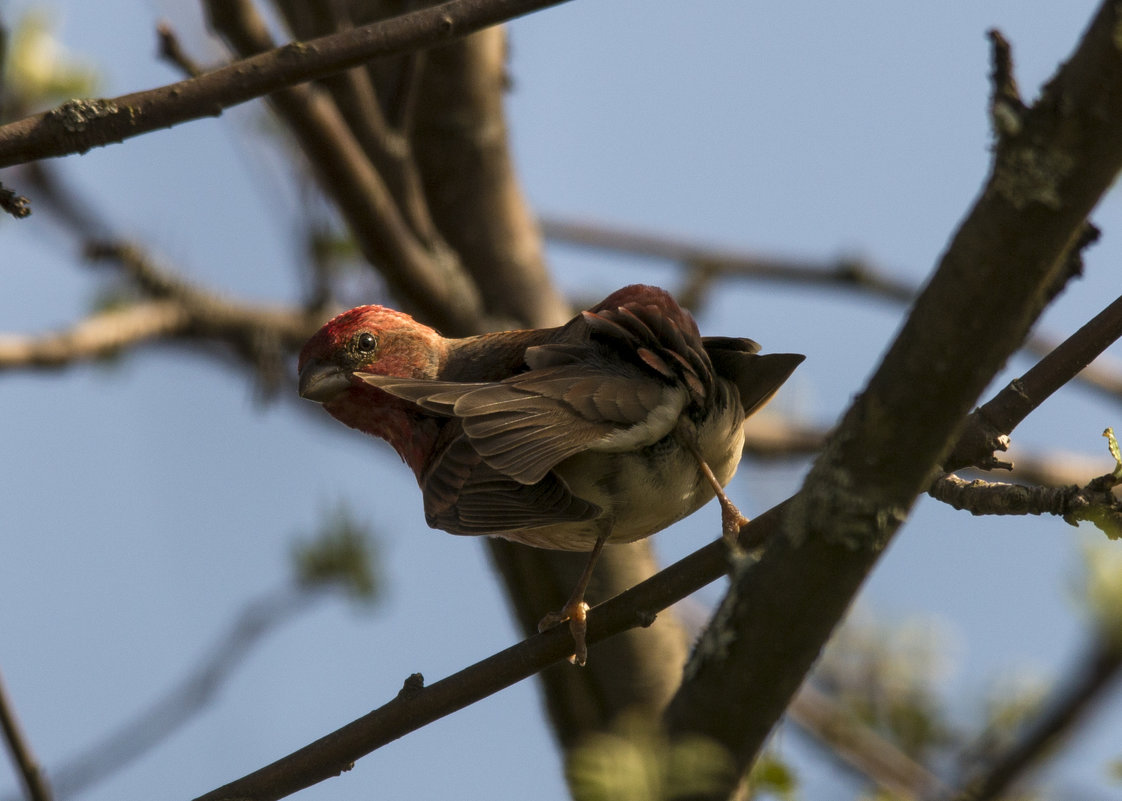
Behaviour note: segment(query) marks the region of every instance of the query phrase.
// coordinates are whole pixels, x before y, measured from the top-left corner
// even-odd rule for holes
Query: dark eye
[[[357,335],[355,342],[356,350],[361,353],[369,353],[374,351],[377,346],[377,338],[372,334],[368,332],[363,332]]]

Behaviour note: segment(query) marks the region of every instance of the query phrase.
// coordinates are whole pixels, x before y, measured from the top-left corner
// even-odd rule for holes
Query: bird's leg
[[[596,540],[587,562],[569,599],[558,612],[548,614],[537,624],[540,633],[568,619],[574,643],[574,653],[568,658],[571,663],[581,667],[587,662],[587,649],[585,638],[587,627],[587,616],[590,608],[584,597],[595,565],[607,539],[607,534],[601,534]]]
[[[700,451],[697,442],[696,430],[692,424],[684,420],[679,424],[678,439],[691,453],[697,461],[701,474],[713,488],[721,508],[723,537],[733,553],[739,552],[738,538],[741,527],[750,521],[745,517],[728,497]]]

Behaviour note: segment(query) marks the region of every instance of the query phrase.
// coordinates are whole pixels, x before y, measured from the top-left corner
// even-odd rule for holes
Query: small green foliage
[[[1083,576],[1077,583],[1077,599],[1082,607],[1088,610],[1096,627],[1106,636],[1117,642],[1122,642],[1122,549],[1117,545],[1096,538],[1087,540],[1082,547],[1083,567]]]
[[[1116,783],[1122,783],[1122,757],[1121,757],[1111,762],[1108,766],[1108,774],[1111,780]]]
[[[1084,520],[1092,523],[1111,540],[1122,540],[1122,516],[1113,502],[1105,502],[1091,504],[1076,510],[1064,518],[1074,525]],[[1094,480],[1091,485],[1102,489],[1110,489],[1122,482],[1122,453],[1112,428],[1108,426],[1101,435],[1108,439],[1108,448],[1115,461],[1115,467],[1111,473]]]
[[[1000,676],[992,681],[984,704],[985,716],[984,726],[986,751],[991,752],[1007,747],[1016,735],[1038,714],[1050,691],[1052,682],[1040,674],[1027,670],[1017,670]]]
[[[951,735],[951,727],[945,716],[946,706],[940,697],[937,687],[952,667],[950,633],[934,619],[912,620],[894,624],[884,624],[854,615],[842,627],[827,648],[815,676],[817,682],[836,699],[843,709],[918,761],[924,762],[929,754],[947,743]]]
[[[1122,480],[1122,453],[1114,433],[1112,427],[1107,427],[1103,432],[1102,436],[1107,438],[1109,450],[1116,463],[1115,467],[1111,474],[1117,479]]]
[[[570,788],[576,801],[667,801],[677,798],[710,794],[736,785],[733,762],[721,746],[707,739],[697,737],[673,741],[668,740],[657,718],[642,714],[624,712],[609,731],[588,735],[569,755],[566,771]]]
[[[97,72],[92,66],[71,56],[54,36],[55,20],[40,10],[31,9],[14,26],[5,73],[7,77],[9,89],[20,106],[30,108],[51,104],[65,99],[94,94],[98,81]]]
[[[791,766],[775,754],[773,750],[768,750],[757,760],[750,773],[748,781],[752,799],[767,796],[774,797],[783,801],[795,801],[798,797],[798,783],[797,776]]]
[[[366,525],[355,520],[346,506],[340,506],[327,515],[318,534],[310,541],[299,543],[293,548],[293,558],[298,582],[305,587],[317,587],[334,584],[339,586],[355,599],[368,604],[376,598],[379,583],[376,579],[370,534]]]

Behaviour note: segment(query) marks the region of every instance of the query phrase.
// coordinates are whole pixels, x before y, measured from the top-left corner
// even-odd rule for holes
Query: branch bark
[[[702,638],[666,717],[673,734],[703,736],[719,743],[740,770],[751,763],[867,575],[906,518],[911,505],[953,443],[972,404],[1006,359],[1022,344],[1032,323],[1055,293],[1069,253],[1081,233],[1088,214],[1122,168],[1122,59],[1114,33],[1122,22],[1122,6],[1104,2],[1076,50],[1024,115],[1016,135],[1002,137],[984,190],[954,236],[935,273],[870,382],[846,414],[785,513],[781,531],[758,561],[746,561]],[[724,798],[735,789],[730,785],[710,797]]]

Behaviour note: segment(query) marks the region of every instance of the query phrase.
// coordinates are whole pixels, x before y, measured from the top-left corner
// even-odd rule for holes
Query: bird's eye
[[[377,346],[377,338],[372,334],[368,332],[361,332],[356,338],[355,343],[357,351],[361,353],[369,353],[374,351]]]

